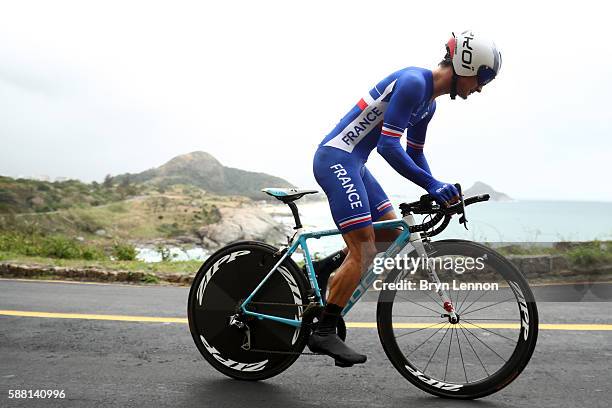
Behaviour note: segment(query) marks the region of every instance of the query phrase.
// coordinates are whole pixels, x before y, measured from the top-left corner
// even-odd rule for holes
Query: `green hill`
[[[251,172],[239,169],[224,166],[211,155],[205,152],[198,151],[175,157],[161,166],[135,174],[128,173],[114,177],[112,182],[119,183],[128,180],[133,183],[164,188],[176,185],[190,185],[198,187],[209,192],[221,195],[240,195],[255,199],[263,199],[267,197],[259,191],[265,187],[275,186],[284,187],[294,187],[291,183],[281,178],[262,173]]]
[[[71,180],[59,182],[51,182],[23,179],[16,179],[0,176],[0,214],[31,213],[31,212],[42,213],[77,207],[97,206],[114,202],[139,194],[143,190],[136,185],[122,184],[113,185],[107,181],[103,184],[95,183],[87,184],[77,180]]]
[[[224,166],[210,154],[203,152],[193,152],[176,157],[159,167],[134,174],[129,173],[116,176],[107,176],[103,183],[86,183],[76,180],[52,182],[24,179],[16,179],[0,176],[0,214],[43,213],[74,208],[94,207],[124,200],[142,195],[162,193],[176,187],[191,186],[199,190],[219,196],[245,196],[256,200],[272,199],[261,192],[261,188],[273,186],[286,187],[294,187],[291,183],[283,179],[263,173],[258,173]]]

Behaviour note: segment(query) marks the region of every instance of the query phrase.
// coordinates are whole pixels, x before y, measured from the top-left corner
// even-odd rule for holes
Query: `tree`
[[[109,174],[107,174],[104,179],[103,183],[103,187],[107,189],[108,189],[112,188],[113,184],[113,179],[111,175]]]

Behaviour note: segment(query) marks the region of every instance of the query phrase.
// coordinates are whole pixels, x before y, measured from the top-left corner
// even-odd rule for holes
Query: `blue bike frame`
[[[298,237],[294,240],[289,248],[285,253],[248,297],[244,301],[240,307],[242,311],[245,315],[256,317],[260,319],[267,319],[292,326],[297,327],[301,326],[301,321],[296,319],[289,319],[271,315],[258,313],[246,309],[254,296],[287,257],[291,256],[300,246],[303,250],[306,267],[310,283],[320,304],[323,305],[322,297],[319,288],[307,243],[307,239],[317,239],[328,236],[338,235],[342,233],[337,229],[299,233]],[[390,220],[373,222],[374,230],[383,229],[401,228],[403,230],[398,237],[389,247],[384,254],[385,257],[394,257],[408,244],[410,236],[409,226],[404,219]],[[359,300],[363,295],[378,275],[374,272],[373,265],[370,265],[342,312],[342,316],[346,315]]]

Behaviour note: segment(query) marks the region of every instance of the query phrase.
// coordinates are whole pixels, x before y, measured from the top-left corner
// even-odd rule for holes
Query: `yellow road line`
[[[551,324],[539,323],[539,330],[565,330],[588,331],[612,331],[612,324]],[[490,329],[519,329],[519,323],[482,323],[475,321],[476,325],[465,322],[460,323],[464,328],[473,329],[483,328]],[[397,329],[419,329],[431,327],[433,329],[441,328],[442,324],[434,325],[437,323],[433,322],[431,323],[396,323],[392,326]],[[375,328],[378,326],[373,322],[347,322],[346,324],[347,328]]]
[[[187,324],[187,318],[167,317],[160,317],[117,315],[84,314],[70,313],[57,313],[30,311],[0,310],[0,315],[19,317],[33,317],[44,318],[98,320],[155,323],[176,323]],[[586,331],[612,331],[612,324],[553,324],[539,323],[539,329],[544,330],[563,330]],[[477,326],[463,321],[462,326],[469,329],[487,328],[485,329],[519,329],[519,323],[484,323],[476,322]],[[398,323],[394,324],[394,328],[399,329],[414,329],[429,328],[436,329],[440,327],[435,321],[430,323]],[[347,328],[365,328],[372,329],[377,327],[375,322],[346,322]]]
[[[0,315],[10,316],[25,317],[53,318],[58,319],[74,319],[97,320],[117,321],[136,322],[169,323],[180,323],[187,324],[187,318],[161,317],[135,316],[123,315],[111,315],[89,314],[62,313],[39,312],[4,310],[0,310]]]
[[[140,287],[144,286],[148,287],[161,286],[167,286],[165,285],[148,285],[138,284],[138,282],[130,283],[113,282],[111,283],[107,282],[66,280],[62,279],[43,279],[21,278],[6,278],[0,277],[0,281],[16,281],[37,283],[35,282],[52,283],[81,284],[88,285],[115,285],[135,287]],[[568,282],[532,283],[530,283],[530,287],[562,286],[566,286],[583,285],[587,286],[595,284],[612,284],[612,281],[608,280],[598,281],[590,282],[586,281]],[[506,284],[504,287],[508,287]]]
[[[132,284],[116,282],[110,283],[99,282],[89,281],[75,281],[56,279],[37,279],[15,278],[0,278],[0,281],[15,281],[19,282],[40,283],[57,283],[62,284],[85,285],[93,285],[114,286],[137,287],[153,287],[157,285],[149,285],[139,284],[136,282]]]

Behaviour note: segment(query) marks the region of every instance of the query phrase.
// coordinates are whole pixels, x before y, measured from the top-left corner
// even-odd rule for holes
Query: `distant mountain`
[[[474,185],[463,192],[464,196],[470,196],[484,194],[489,194],[492,201],[513,201],[510,197],[504,193],[496,191],[490,186],[482,182],[478,181]]]
[[[291,183],[281,178],[262,173],[251,172],[239,169],[223,166],[216,158],[205,152],[197,151],[176,157],[159,167],[150,169],[140,173],[134,174],[129,173],[113,177],[113,182],[121,182],[128,179],[130,183],[140,183],[164,187],[180,184],[194,185],[207,191],[221,195],[239,195],[257,199],[263,199],[268,197],[259,190],[265,187],[294,187]]]

